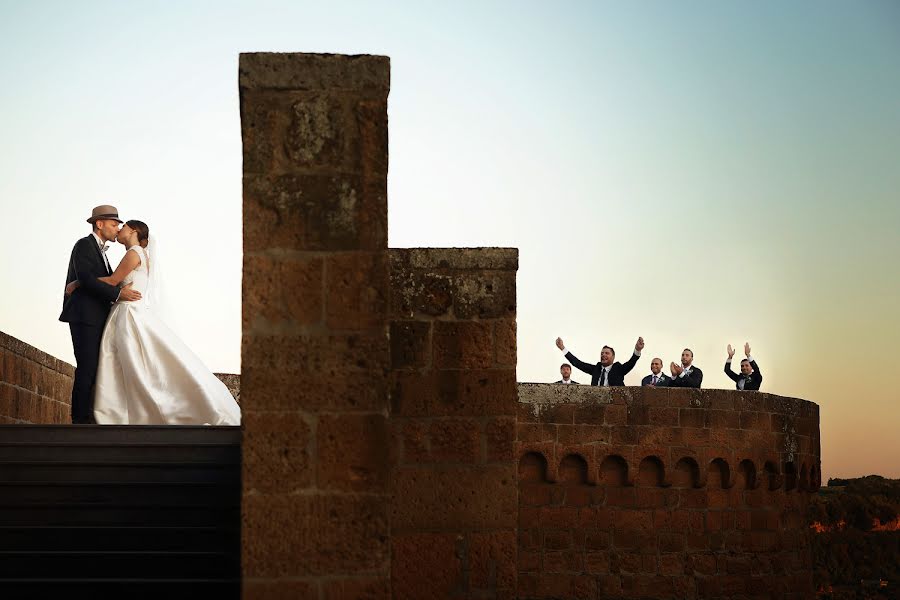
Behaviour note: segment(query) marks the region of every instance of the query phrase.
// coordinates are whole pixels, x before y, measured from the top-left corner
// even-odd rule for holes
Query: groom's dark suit
[[[80,281],[80,286],[71,296],[64,296],[63,306],[59,321],[69,322],[76,362],[76,368],[71,399],[73,423],[93,423],[93,388],[96,379],[100,346],[103,331],[112,303],[117,299],[119,291],[117,287],[102,283],[97,278],[112,274],[93,234],[77,241],[73,248],[67,274],[66,284],[75,280]]]

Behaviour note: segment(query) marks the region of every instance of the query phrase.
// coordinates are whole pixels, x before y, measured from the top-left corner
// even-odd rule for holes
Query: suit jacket
[[[570,379],[570,383],[567,385],[579,385],[578,382],[575,381]],[[562,380],[560,380],[554,383],[558,384],[564,384],[564,381]]]
[[[80,286],[71,296],[64,296],[62,310],[59,320],[63,322],[104,326],[112,304],[117,298],[119,291],[117,287],[100,282],[97,278],[111,274],[107,268],[103,255],[93,235],[89,235],[77,241],[72,250],[67,275],[66,284],[75,280],[80,281]]]
[[[673,379],[661,372],[660,372],[656,387],[669,387]],[[641,386],[647,386],[651,385],[652,379],[652,374],[643,378],[641,382]]]
[[[632,370],[640,356],[634,353],[631,358],[626,363],[614,362],[609,369],[608,378],[608,386],[624,386],[624,376]],[[595,386],[599,385],[599,381],[602,370],[602,366],[598,361],[595,365],[581,361],[570,352],[567,352],[565,356],[571,364],[586,373],[592,376],[591,385]]]
[[[745,382],[744,389],[746,391],[757,391],[761,388],[762,376],[756,363],[756,361],[751,361],[750,364],[753,369],[753,371],[749,377],[749,381]],[[740,389],[738,386],[738,382],[745,377],[741,374],[735,373],[731,368],[731,363],[726,361],[724,371],[732,380],[736,382],[736,389]]]
[[[698,368],[692,365],[690,374],[683,377],[673,377],[669,385],[670,387],[701,388],[702,378],[703,380],[703,372]]]

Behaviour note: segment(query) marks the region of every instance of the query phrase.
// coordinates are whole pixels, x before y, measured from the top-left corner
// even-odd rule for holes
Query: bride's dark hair
[[[130,220],[125,223],[137,232],[139,244],[143,247],[147,247],[149,236],[149,227],[144,222],[137,220]]]

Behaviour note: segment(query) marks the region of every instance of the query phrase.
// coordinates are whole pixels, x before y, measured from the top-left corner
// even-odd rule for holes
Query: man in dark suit
[[[593,365],[582,361],[566,350],[562,338],[557,338],[556,345],[565,355],[566,359],[570,361],[573,365],[591,376],[591,385],[608,387],[615,386],[624,386],[624,376],[632,370],[640,356],[640,353],[644,346],[643,338],[639,337],[637,341],[633,355],[626,363],[613,362],[615,358],[615,350],[608,346],[604,346],[601,351],[601,361]]]
[[[93,208],[92,216],[86,221],[92,225],[92,233],[76,242],[71,253],[66,282],[79,281],[79,287],[69,295],[64,296],[62,312],[58,320],[69,323],[76,362],[76,366],[71,401],[73,424],[95,423],[93,413],[93,389],[96,379],[100,347],[104,326],[113,302],[117,300],[131,301],[140,299],[140,293],[129,289],[120,290],[116,287],[101,282],[97,279],[113,273],[105,254],[107,243],[115,240],[121,223],[116,207],[104,205]]]
[[[561,384],[573,384],[578,385],[578,382],[571,379],[571,375],[572,367],[567,363],[563,363],[560,368],[560,372],[562,379],[554,383]]]
[[[651,374],[643,378],[641,384],[642,386],[657,387],[668,387],[671,383],[672,379],[661,372],[663,364],[661,358],[654,358],[651,362]]]
[[[736,384],[736,390],[753,391],[757,391],[761,388],[762,377],[755,360],[751,358],[749,343],[745,343],[744,349],[746,358],[741,360],[740,375],[733,372],[731,368],[732,359],[735,353],[730,344],[727,346],[728,357],[725,364],[724,371]]]
[[[672,375],[672,380],[669,387],[683,387],[700,389],[702,382],[703,374],[701,370],[693,365],[693,351],[687,348],[683,350],[681,361],[681,365],[672,362],[670,368]]]

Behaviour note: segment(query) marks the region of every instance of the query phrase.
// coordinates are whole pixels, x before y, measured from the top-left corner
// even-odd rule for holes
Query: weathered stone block
[[[709,412],[707,409],[699,408],[680,408],[680,426],[682,427],[703,428],[709,426]]]
[[[382,410],[387,402],[387,372],[389,357],[387,334],[350,334],[290,336],[278,335],[244,335],[242,342],[242,406],[252,410],[317,410],[321,409]]]
[[[239,60],[238,83],[240,90],[272,89],[277,90],[329,91],[335,90],[379,93],[386,97],[390,83],[390,57],[373,55],[350,55],[299,53],[266,53],[241,53]]]
[[[321,258],[276,257],[245,254],[243,266],[243,329],[250,332],[259,320],[264,321],[265,327],[290,326],[306,326],[321,323],[323,318],[323,262]]]
[[[314,470],[311,462],[312,440],[312,430],[306,417],[299,413],[267,413],[243,410],[241,415],[244,432],[242,443],[242,467],[243,489],[264,492],[287,492],[308,487],[314,482]]]
[[[514,319],[502,319],[494,322],[494,335],[495,363],[499,366],[515,367],[517,363],[516,322]]]
[[[494,363],[491,323],[469,321],[453,322],[438,321],[434,323],[433,337],[433,355],[434,365],[438,368],[446,368],[481,369],[490,368]]]
[[[424,530],[443,531],[463,531],[477,529],[511,529],[515,527],[517,498],[515,479],[515,469],[511,466],[496,466],[492,465],[479,468],[447,468],[439,470],[426,468],[408,467],[397,468],[394,472],[394,498],[392,506],[392,523],[395,532]]]
[[[514,590],[516,582],[516,553],[517,545],[516,534],[512,529],[508,531],[482,532],[469,534],[468,560],[470,583],[472,588],[487,590]]]
[[[445,418],[432,421],[429,432],[431,459],[436,462],[463,463],[477,463],[481,461],[481,437],[478,424],[470,419]]]
[[[279,577],[313,575],[348,574],[363,571],[379,571],[388,569],[390,552],[389,545],[390,533],[387,505],[383,497],[369,495],[317,494],[305,495],[245,493],[242,502],[242,564],[245,577]]]
[[[317,452],[316,473],[317,486],[321,490],[333,490],[363,492],[386,492],[389,478],[389,444],[390,434],[386,417],[381,414],[345,414],[341,415],[320,415],[316,431]]]
[[[431,323],[422,321],[392,321],[390,327],[391,369],[420,369],[431,365]]]
[[[391,574],[392,591],[394,600],[443,600],[463,591],[462,568],[460,541],[455,534],[437,533],[413,533],[392,535],[392,551]]]
[[[324,600],[392,600],[389,576],[378,578],[361,578],[356,577],[334,581],[326,581],[322,583]],[[291,598],[301,598],[301,596],[295,596]]]
[[[249,175],[244,177],[244,251],[251,252],[272,248],[315,251],[326,250],[383,250],[387,243],[386,182],[345,173],[337,174],[319,174],[263,176]]]
[[[516,309],[516,290],[515,281],[516,273],[512,271],[484,271],[482,272],[459,272],[454,274],[451,280],[453,285],[453,308],[454,316],[459,319],[471,319],[514,318]]]
[[[415,272],[398,270],[394,264],[395,250],[391,250],[391,290],[390,315],[394,318],[404,319],[418,316],[427,317],[436,317],[448,314],[452,305],[453,293],[452,281],[448,276],[425,272]]]
[[[428,423],[420,420],[392,419],[394,431],[399,435],[402,449],[401,455],[397,464],[413,464],[431,462],[429,438],[428,433]]]
[[[515,390],[515,371],[511,369],[498,369],[486,370],[477,369],[468,371],[436,371],[437,394],[429,404],[429,414],[436,416],[478,416],[509,415],[514,413],[517,404]]]
[[[383,252],[335,253],[326,259],[326,325],[334,330],[357,330],[382,326],[386,323],[388,274],[386,257]]]

